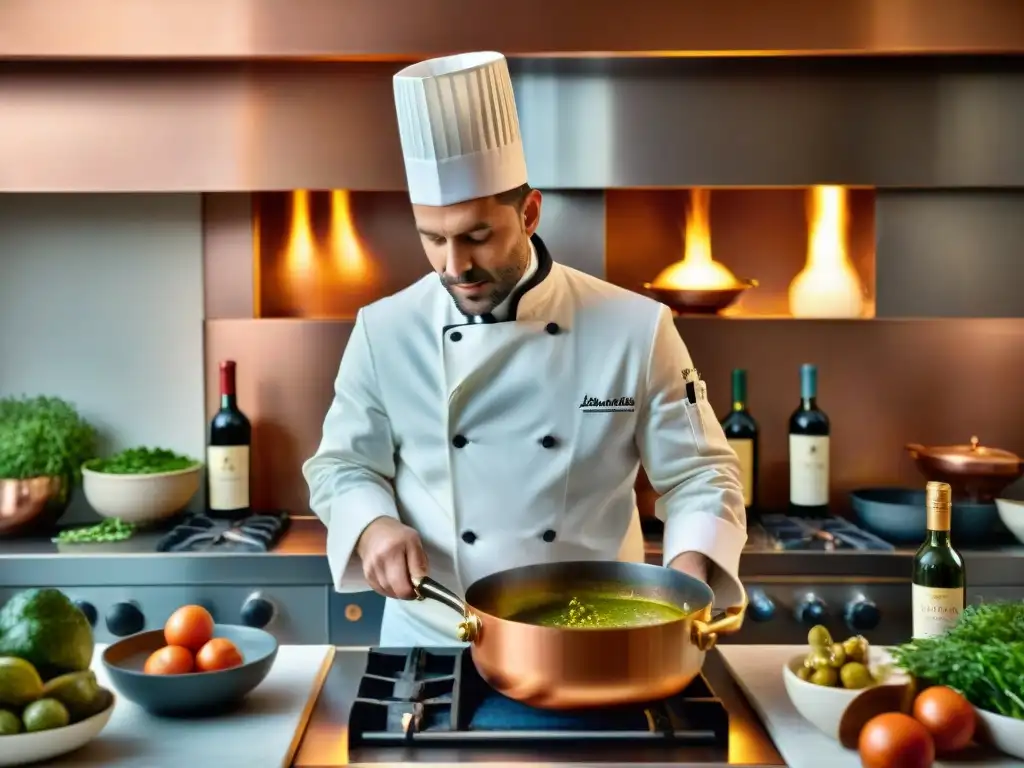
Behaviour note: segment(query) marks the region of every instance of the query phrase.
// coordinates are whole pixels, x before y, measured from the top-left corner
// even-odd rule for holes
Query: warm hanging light
[[[846,189],[838,186],[816,186],[810,190],[808,251],[806,266],[793,280],[789,289],[790,312],[794,317],[811,318],[856,318],[862,316],[864,305],[863,287],[860,278],[849,257],[846,240],[847,236],[848,214]]]

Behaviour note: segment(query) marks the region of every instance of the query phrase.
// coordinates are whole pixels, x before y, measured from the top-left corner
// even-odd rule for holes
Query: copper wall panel
[[[1024,153],[1015,150],[1024,131],[1024,58],[903,58],[879,59],[529,59],[512,63],[531,184],[542,189],[601,191],[608,188],[798,186],[827,183],[875,187],[1024,187]],[[279,191],[295,189],[405,190],[406,182],[397,133],[391,82],[397,63],[279,62],[176,62],[0,62],[0,191]]]
[[[464,0],[286,0],[6,0],[0,7],[0,57],[90,58],[347,57],[402,58],[436,55],[458,50],[495,49],[514,55],[551,53],[654,54],[747,54],[976,52],[999,53],[1024,50],[1024,7],[1016,0],[776,0],[721,0],[715,4],[658,0],[624,3],[613,0],[520,0],[515,3],[469,3]]]
[[[301,473],[301,463],[316,450],[321,436],[323,419],[333,396],[333,386],[342,354],[352,328],[352,323],[279,320],[212,320],[205,323],[206,387],[207,416],[211,418],[219,406],[218,362],[227,358],[237,362],[237,389],[239,405],[253,424],[252,492],[253,504],[262,508],[282,508],[294,511],[308,511],[308,491]]]
[[[744,294],[730,310],[742,315],[788,315],[788,285],[806,264],[808,229],[805,189],[715,189],[710,196],[712,258],[728,267],[739,278],[756,278],[760,285]],[[683,229],[689,202],[687,190],[609,190],[606,194],[606,274],[609,281],[643,293],[643,284],[653,280],[662,269],[684,257]],[[869,308],[873,310],[875,274],[874,192],[867,189],[852,189],[848,196],[849,219],[848,252],[865,286]]]
[[[798,401],[798,368],[805,361],[819,364],[820,402],[832,420],[832,496],[838,510],[846,507],[846,494],[854,488],[892,484],[920,487],[924,482],[902,448],[906,442],[938,443],[965,442],[974,434],[984,443],[1024,454],[1024,411],[1019,406],[1019,372],[1024,369],[1024,320],[968,320],[758,321],[696,319],[678,321],[678,327],[706,381],[716,412],[723,413],[729,406],[729,370],[745,366],[750,376],[749,404],[762,429],[761,490],[766,506],[781,507],[788,499],[787,420]],[[254,422],[254,497],[258,503],[305,511],[309,502],[299,466],[317,447],[338,363],[352,326],[346,322],[267,320],[215,320],[206,323],[208,411],[211,417],[217,403],[217,361],[227,358],[238,360],[239,403]]]
[[[246,193],[203,195],[203,250],[205,319],[240,318],[254,318],[255,270],[254,226],[251,197]]]

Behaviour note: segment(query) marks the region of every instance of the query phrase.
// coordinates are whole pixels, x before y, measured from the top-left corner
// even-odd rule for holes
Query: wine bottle
[[[740,463],[741,479],[745,506],[749,512],[756,507],[758,474],[758,445],[759,435],[758,424],[747,408],[747,375],[744,369],[733,369],[732,374],[732,410],[721,422],[729,444],[736,453]]]
[[[945,483],[931,481],[926,485],[926,503],[927,529],[926,538],[914,557],[912,584],[913,635],[915,639],[942,635],[956,623],[965,605],[965,571],[963,558],[953,547],[951,541],[951,487]]]
[[[250,463],[251,429],[250,421],[238,407],[236,392],[236,362],[228,360],[220,362],[220,408],[211,421],[207,457],[208,491],[208,507],[210,515],[216,517],[239,518],[249,514],[250,504]]]
[[[830,448],[830,420],[817,403],[817,366],[805,363],[800,369],[801,402],[789,419],[790,514],[808,517],[827,515],[829,498]]]

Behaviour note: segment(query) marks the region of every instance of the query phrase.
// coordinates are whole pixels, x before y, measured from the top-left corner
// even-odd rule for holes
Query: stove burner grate
[[[536,742],[572,744],[581,741],[663,741],[678,745],[725,745],[728,740],[728,713],[701,676],[678,696],[645,705],[578,711],[551,711],[534,708],[498,694],[479,677],[468,651],[461,649],[413,649],[374,649],[369,652],[367,667],[350,714],[350,739],[353,745],[371,743],[379,745],[430,744]]]

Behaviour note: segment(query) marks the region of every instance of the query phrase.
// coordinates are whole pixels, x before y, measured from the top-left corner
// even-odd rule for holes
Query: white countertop
[[[783,758],[791,768],[860,768],[861,762],[856,751],[846,749],[805,720],[794,708],[785,690],[782,674],[783,665],[803,650],[805,646],[785,645],[720,645],[719,650],[739,686],[743,689]],[[994,751],[981,750],[960,756],[954,761],[937,761],[934,768],[1024,768],[1024,762]]]
[[[119,695],[111,720],[97,738],[81,749],[52,761],[47,765],[81,768],[252,768],[271,768],[289,766],[317,686],[329,654],[333,654],[333,646],[281,646],[274,664],[266,679],[247,698],[240,708],[223,716],[198,719],[156,718]],[[93,667],[101,684],[114,691],[99,660],[104,646],[96,648]]]

